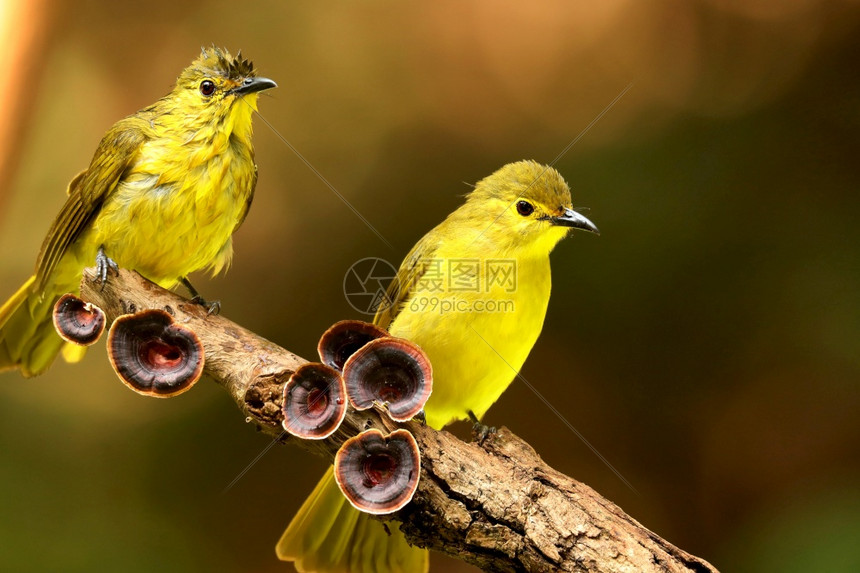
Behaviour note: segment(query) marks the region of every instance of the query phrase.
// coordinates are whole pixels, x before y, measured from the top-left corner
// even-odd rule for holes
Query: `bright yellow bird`
[[[389,293],[393,304],[377,312],[375,323],[388,329],[392,335],[407,338],[422,347],[430,358],[434,373],[433,392],[425,408],[427,423],[438,429],[456,420],[482,416],[514,379],[542,330],[551,288],[550,251],[573,227],[597,233],[597,228],[586,218],[572,209],[570,189],[557,170],[529,160],[507,165],[478,183],[463,205],[419,241],[403,261]],[[293,561],[300,572],[337,573],[423,573],[429,568],[428,551],[409,546],[400,530],[391,526],[389,535],[381,523],[354,509],[340,492],[330,469],[298,512],[275,548],[281,560]]]
[[[208,48],[180,75],[172,91],[154,104],[116,123],[103,138],[88,168],[69,183],[68,199],[51,227],[41,249],[34,274],[0,309],[0,370],[18,367],[26,377],[39,374],[48,368],[65,343],[53,330],[51,314],[54,301],[65,292],[78,292],[82,269],[95,261],[103,282],[109,270],[120,266],[135,270],[168,289],[181,280],[202,303],[185,278],[194,271],[209,269],[214,274],[229,266],[232,255],[232,234],[244,221],[253,197],[257,176],[252,143],[252,114],[256,109],[259,92],[277,86],[272,80],[258,77],[250,61],[217,48]],[[84,353],[71,345],[63,351],[68,361],[78,361]]]

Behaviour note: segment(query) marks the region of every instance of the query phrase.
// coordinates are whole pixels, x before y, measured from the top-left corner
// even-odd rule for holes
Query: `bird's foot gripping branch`
[[[358,436],[369,429],[363,448],[378,451],[380,439],[388,436],[387,449],[412,452],[402,431],[406,429],[420,452],[420,477],[411,502],[384,519],[396,521],[410,543],[452,555],[489,571],[586,571],[609,572],[636,571],[717,571],[710,564],[675,547],[647,529],[589,487],[550,468],[530,446],[504,427],[479,444],[463,442],[447,432],[435,430],[416,421],[396,422],[377,404],[363,411],[348,406],[341,422],[325,439],[294,439],[283,431],[284,387],[290,379],[307,361],[220,316],[207,315],[206,309],[159,287],[133,272],[122,270],[103,287],[94,282],[95,270],[87,269],[83,276],[81,296],[85,304],[98,306],[111,324],[120,316],[156,308],[171,317],[171,323],[193,331],[202,348],[201,361],[205,375],[227,390],[242,414],[263,433],[334,460],[341,449],[345,469],[354,467],[351,448]],[[178,352],[155,348],[152,362],[173,362]],[[380,477],[391,469],[384,458],[363,467]],[[366,339],[348,354],[365,345]]]

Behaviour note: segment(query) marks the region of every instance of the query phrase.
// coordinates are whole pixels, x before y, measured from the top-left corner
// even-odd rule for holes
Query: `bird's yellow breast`
[[[509,385],[525,361],[542,328],[551,288],[551,277],[548,253],[521,253],[517,255],[485,258],[453,255],[464,252],[456,248],[448,252],[443,248],[434,259],[441,266],[445,288],[436,291],[426,274],[390,327],[391,334],[412,340],[424,349],[430,358],[434,374],[433,392],[425,408],[428,424],[438,428],[458,419],[464,419],[470,410],[480,418]],[[478,270],[476,277],[462,276],[464,266]]]
[[[99,246],[122,267],[134,269],[156,282],[168,287],[191,272],[209,268],[216,272],[228,265],[232,254],[231,236],[253,190],[255,169],[250,145],[240,144],[228,135],[215,133],[199,141],[185,141],[172,137],[159,137],[145,143],[135,162],[105,202],[81,244],[80,259],[91,261]]]

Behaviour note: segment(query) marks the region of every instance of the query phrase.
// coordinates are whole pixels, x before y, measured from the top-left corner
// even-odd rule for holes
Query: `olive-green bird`
[[[0,309],[0,369],[19,368],[26,377],[45,371],[66,343],[54,332],[51,317],[53,304],[61,294],[78,291],[83,268],[95,262],[103,282],[110,271],[118,266],[135,270],[167,289],[182,280],[188,287],[187,275],[206,268],[214,274],[228,267],[232,256],[232,235],[245,219],[252,200],[257,178],[252,141],[252,118],[260,91],[277,86],[271,79],[258,77],[251,61],[215,47],[203,50],[200,56],[180,74],[172,91],[152,105],[116,123],[102,139],[88,168],[70,181],[67,200],[47,234],[36,264],[36,271]],[[62,353],[68,361],[79,361],[84,351],[68,345]]]
[[[439,429],[456,420],[482,416],[515,378],[542,330],[550,295],[551,279],[549,255],[554,246],[574,228],[597,233],[597,228],[586,218],[572,209],[570,189],[557,170],[529,160],[507,165],[478,183],[463,205],[417,243],[403,261],[388,294],[392,304],[382,307],[373,320],[393,335],[414,341],[427,353],[433,368],[433,391],[425,407],[427,424]],[[428,551],[409,546],[398,527],[384,528],[382,523],[354,509],[340,492],[330,468],[298,512],[275,548],[280,559],[294,562],[298,570],[305,573],[423,573],[429,569]]]

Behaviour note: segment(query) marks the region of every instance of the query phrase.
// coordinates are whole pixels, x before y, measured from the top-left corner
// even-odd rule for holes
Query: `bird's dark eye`
[[[205,96],[211,96],[215,91],[216,87],[214,82],[210,80],[203,80],[200,84],[199,89],[201,94]]]
[[[516,206],[517,211],[520,215],[525,217],[531,215],[534,210],[534,206],[530,203],[526,201],[519,201]]]

